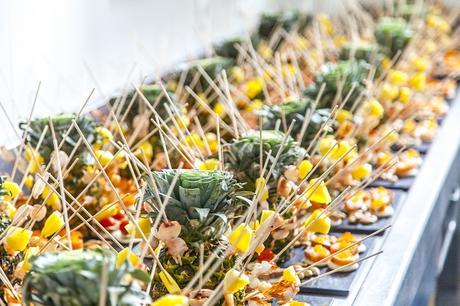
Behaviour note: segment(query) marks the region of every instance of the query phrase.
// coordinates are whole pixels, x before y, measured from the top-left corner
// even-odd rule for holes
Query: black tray
[[[391,190],[394,194],[393,201],[391,205],[394,209],[394,213],[391,217],[383,218],[378,219],[376,223],[366,225],[358,223],[359,224],[352,224],[348,222],[348,219],[346,219],[339,225],[333,227],[333,231],[344,232],[348,231],[353,233],[362,234],[370,234],[383,228],[393,223],[394,220],[404,200],[407,193],[403,191],[399,190]],[[383,235],[385,231],[383,231],[378,235]]]
[[[401,190],[405,191],[409,190],[413,183],[415,179],[415,176],[407,176],[405,177],[400,178],[395,182],[394,182],[386,180],[378,180],[373,182],[368,186],[373,187],[377,187],[381,186],[390,189],[397,190]]]
[[[332,297],[312,294],[307,295],[300,293],[294,297],[295,302],[296,301],[307,303],[313,306],[328,306],[332,305],[333,299]],[[278,305],[275,300],[275,302],[271,305]]]
[[[300,287],[299,295],[307,295],[311,294],[320,295],[327,295],[333,297],[344,297],[348,296],[351,290],[355,287],[360,287],[363,279],[362,277],[360,282],[357,281],[357,276],[363,272],[362,266],[370,263],[365,261],[360,263],[360,267],[356,270],[352,272],[337,272],[314,281],[312,281],[304,286]],[[304,262],[304,247],[298,247],[293,250],[289,259],[280,266],[287,267],[295,263]],[[371,254],[375,248],[375,243],[377,239],[382,239],[379,237],[372,237],[363,242],[368,247],[366,251],[360,254],[360,258],[367,255]],[[320,268],[322,273],[330,271],[329,267]],[[336,234],[340,236],[340,233]]]

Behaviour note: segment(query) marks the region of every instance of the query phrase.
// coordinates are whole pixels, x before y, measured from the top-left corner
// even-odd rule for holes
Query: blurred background
[[[178,62],[194,57],[209,49],[212,42],[236,34],[244,34],[251,30],[262,12],[298,7],[308,10],[325,8],[327,6],[308,1],[284,1],[256,0],[246,1],[210,0],[129,1],[121,0],[44,0],[38,1],[20,0],[14,1],[0,0],[0,101],[14,124],[28,117],[39,82],[41,84],[34,116],[42,116],[54,113],[77,111],[92,89],[96,88],[89,105],[98,104],[115,91],[132,83],[140,83],[145,75],[156,75]],[[19,142],[10,124],[3,124],[0,136],[0,144],[10,147]],[[3,111],[0,115],[0,122],[7,122]]]

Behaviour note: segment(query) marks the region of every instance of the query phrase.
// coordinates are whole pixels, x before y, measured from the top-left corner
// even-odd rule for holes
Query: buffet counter
[[[427,305],[435,290],[437,278],[443,269],[449,247],[456,228],[460,195],[460,96],[458,96],[451,103],[451,108],[426,156],[422,165],[392,226],[383,237],[377,240],[377,249],[382,249],[383,253],[364,264],[356,280],[360,285],[353,288],[347,298],[334,298],[332,305]]]

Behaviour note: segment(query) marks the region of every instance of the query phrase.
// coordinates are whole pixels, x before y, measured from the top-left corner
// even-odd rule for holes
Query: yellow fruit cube
[[[369,163],[365,163],[354,168],[351,172],[353,178],[357,180],[362,180],[368,177],[372,172],[372,167]]]
[[[117,205],[104,205],[100,210],[95,216],[96,221],[100,221],[108,217],[114,216],[118,212],[119,208]]]
[[[393,85],[389,83],[384,83],[381,88],[380,91],[380,96],[379,96],[381,100],[387,100],[391,101],[395,99],[399,96],[399,91],[398,87]]]
[[[180,294],[181,292],[181,290],[179,286],[173,277],[166,271],[161,271],[159,274],[159,276],[164,285],[170,294]]]
[[[117,254],[116,263],[116,267],[119,268],[127,261],[134,267],[135,267],[140,263],[140,259],[139,258],[133,251],[128,248],[130,247],[127,247],[123,249]]]
[[[8,248],[16,252],[17,251],[23,251],[27,246],[32,236],[32,231],[24,228],[12,226],[8,231],[8,233],[5,241]]]
[[[236,227],[232,232],[229,237],[229,241],[236,251],[241,254],[245,254],[249,249],[250,248],[253,235],[253,232],[251,228],[247,225],[243,223]]]
[[[364,107],[366,111],[367,115],[376,117],[381,118],[383,117],[384,113],[384,109],[382,105],[375,99],[369,99],[364,103]]]
[[[312,170],[313,166],[311,162],[307,160],[304,160],[300,162],[298,166],[297,165],[299,179],[303,180],[308,174],[311,170]]]
[[[213,110],[219,117],[224,117],[225,113],[226,113],[225,106],[222,102],[219,102],[214,105]]]
[[[308,190],[306,193],[308,200],[321,204],[329,204],[332,200],[324,181],[317,182],[317,179],[312,179],[309,183]]]
[[[345,110],[342,109],[337,112],[336,120],[340,123],[341,123],[347,120],[351,120],[353,117],[352,113],[346,110]]]
[[[31,247],[27,249],[25,253],[22,267],[24,271],[29,271],[30,269],[30,263],[29,261],[31,257],[39,253],[39,247]]]
[[[60,209],[61,205],[60,203],[60,199],[57,193],[53,191],[47,186],[44,187],[41,197],[47,202],[45,202],[46,204],[54,209]]]
[[[147,237],[150,235],[151,227],[151,222],[149,218],[144,218],[142,217],[138,219],[137,223],[144,236]],[[138,231],[136,227],[131,224],[129,224],[125,227],[129,233],[132,233],[133,230],[135,230],[135,238],[142,238],[142,236],[140,232]]]
[[[282,276],[282,280],[290,283],[294,283],[296,286],[300,284],[300,280],[293,266],[289,266],[289,267],[284,269],[283,272]]]
[[[208,159],[199,163],[198,168],[200,170],[206,171],[210,171],[219,169],[219,160],[212,158],[210,159]]]
[[[265,201],[268,199],[269,195],[268,189],[266,185],[265,178],[261,177],[257,179],[256,180],[256,191],[260,201]]]
[[[245,92],[246,96],[250,99],[253,99],[260,94],[263,88],[263,81],[260,79],[256,78],[248,81],[245,83]]]
[[[65,223],[61,214],[59,211],[54,211],[46,220],[40,235],[46,238],[47,238],[51,236],[62,229],[64,227]]]
[[[151,306],[187,306],[189,305],[189,301],[187,297],[182,295],[168,294],[164,296],[163,296],[155,301],[153,302]]]
[[[244,70],[240,67],[238,66],[234,66],[236,67],[232,67],[232,68],[230,71],[230,76],[238,83],[239,83],[243,82],[245,78],[245,74]]]
[[[34,181],[34,180],[33,176],[29,174],[30,175],[27,175],[24,181],[24,184],[30,189],[32,189]]]
[[[338,143],[338,145],[331,152],[329,156],[329,158],[333,160],[337,160],[343,157],[343,160],[347,161],[354,157],[356,154],[356,148],[351,150],[350,150],[352,147],[348,141],[343,140]]]
[[[107,166],[111,161],[114,157],[112,153],[108,151],[101,150],[97,150],[95,153],[95,155],[97,159],[103,167]]]
[[[113,135],[106,127],[102,127],[96,127],[96,131],[102,139],[102,143],[106,143],[111,142],[109,141],[113,139]]]
[[[400,101],[404,103],[408,101],[410,98],[412,94],[412,90],[410,88],[406,87],[402,87],[400,88],[399,101]]]
[[[148,141],[145,141],[141,143],[136,151],[137,154],[136,155],[142,162],[144,158],[144,155],[147,160],[147,161],[151,161],[154,154],[154,152],[152,144]]]
[[[405,84],[406,83],[408,79],[408,75],[406,73],[399,70],[390,70],[388,74],[388,79],[390,83],[397,86],[401,86]]]
[[[319,14],[317,18],[321,26],[321,29],[326,33],[330,35],[334,33],[335,30],[333,25],[328,15],[324,14]]]
[[[417,72],[411,77],[408,83],[410,87],[417,91],[422,91],[425,89],[426,85],[426,74],[423,72]]]
[[[233,294],[245,288],[249,283],[249,277],[243,273],[238,271],[234,269],[230,269],[226,274],[224,280],[224,292],[227,294]]]
[[[330,150],[330,148],[334,146],[337,142],[334,137],[335,136],[329,135],[324,137],[319,140],[318,148],[321,154],[324,155]]]
[[[21,191],[19,187],[15,182],[6,180],[8,181],[6,181],[3,182],[2,186],[5,191],[7,191],[8,195],[6,195],[5,194],[4,199],[8,201],[16,197]]]
[[[263,210],[260,219],[260,223],[261,225],[265,223],[266,221],[270,221],[272,217],[275,213],[275,211],[271,210]]]
[[[328,234],[330,230],[331,226],[331,222],[330,218],[325,215],[327,214],[322,212],[325,210],[320,209],[316,209],[307,219],[304,224],[305,228],[310,232],[312,232],[324,234]]]
[[[417,57],[412,58],[411,63],[412,67],[416,70],[421,71],[426,71],[428,64],[426,60],[424,58],[416,56]]]

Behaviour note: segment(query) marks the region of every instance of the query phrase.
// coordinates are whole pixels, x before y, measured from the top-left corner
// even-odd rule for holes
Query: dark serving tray
[[[334,299],[328,296],[325,296],[313,294],[304,295],[306,294],[298,293],[294,298],[295,302],[296,301],[307,303],[313,306],[328,306],[332,305],[333,300]],[[275,300],[272,304],[273,305],[279,305]]]
[[[370,184],[369,183],[369,187],[377,187],[381,186],[390,189],[402,190],[406,191],[409,190],[413,183],[417,174],[416,172],[415,174],[402,177],[399,177],[397,181],[395,182],[390,181],[381,179],[375,181]],[[420,156],[422,160],[422,165],[423,163],[426,155],[421,152]],[[417,172],[419,170],[421,165],[417,168]]]
[[[318,295],[327,295],[333,297],[347,297],[354,287],[360,287],[363,277],[358,283],[357,278],[358,274],[363,272],[362,265],[370,264],[369,262],[363,261],[358,269],[352,272],[338,272],[321,278],[311,282],[300,288],[299,295],[307,295],[311,294]],[[296,263],[304,261],[304,247],[298,247],[293,250],[289,259],[280,266],[286,267]],[[371,254],[375,248],[376,244],[375,243],[377,239],[382,239],[379,237],[371,237],[364,241],[367,248],[366,251],[360,254],[360,258],[367,255]],[[320,268],[322,274],[330,270],[328,267]],[[336,234],[340,236],[340,233]]]
[[[344,232],[348,231],[353,233],[362,234],[370,234],[383,228],[393,223],[395,218],[396,217],[403,202],[407,193],[401,190],[391,190],[394,194],[392,205],[394,209],[394,213],[391,217],[383,218],[378,219],[376,223],[366,225],[358,223],[359,224],[353,224],[348,222],[348,219],[345,219],[342,224],[332,227],[333,231]],[[383,235],[385,231],[383,231],[378,235]]]

